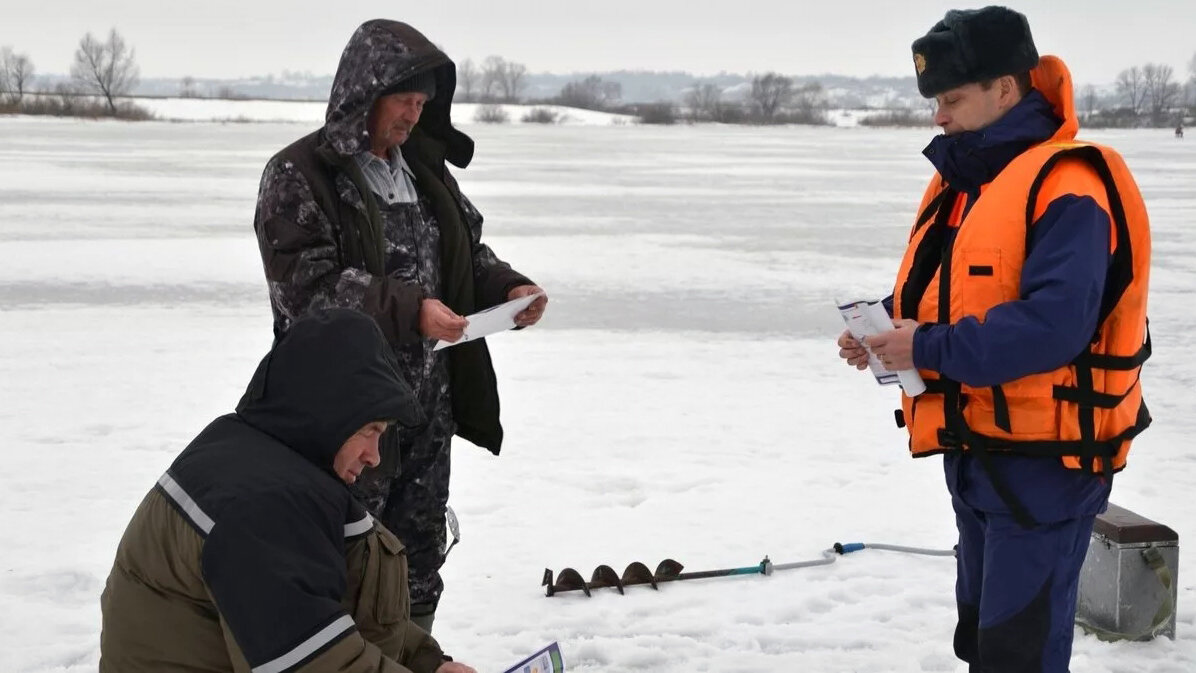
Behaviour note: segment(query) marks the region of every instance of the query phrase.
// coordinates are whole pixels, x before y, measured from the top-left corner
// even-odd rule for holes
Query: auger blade
[[[623,582],[613,568],[607,565],[600,565],[594,570],[590,584],[590,588],[615,587],[620,594],[624,594]]]
[[[580,574],[575,570],[571,568],[564,568],[560,572],[554,583],[551,569],[546,569],[543,577],[542,584],[546,586],[546,595],[550,597],[559,592],[579,590],[583,591],[586,596],[590,596],[590,589]]]
[[[682,564],[672,559],[665,559],[658,564],[654,577],[658,581],[668,581],[677,579],[684,567]]]
[[[658,589],[656,580],[651,571],[642,563],[637,561],[632,563],[626,567],[622,576],[622,581],[624,585],[643,584],[650,584],[653,589]]]

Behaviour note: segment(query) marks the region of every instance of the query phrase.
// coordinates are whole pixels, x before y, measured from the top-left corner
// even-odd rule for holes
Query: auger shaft
[[[627,585],[648,584],[654,589],[658,589],[658,583],[752,574],[770,575],[775,571],[833,564],[839,556],[868,548],[932,556],[955,556],[955,550],[940,550],[871,543],[835,543],[832,548],[822,551],[822,559],[778,564],[774,564],[767,556],[756,565],[742,567],[689,572],[682,572],[684,566],[673,559],[664,559],[652,573],[642,562],[633,562],[619,575],[609,565],[600,565],[594,571],[590,582],[586,582],[574,568],[563,568],[555,580],[552,569],[545,569],[542,582],[549,597],[561,592],[581,590],[587,596],[591,596],[591,588],[615,587],[621,595]]]

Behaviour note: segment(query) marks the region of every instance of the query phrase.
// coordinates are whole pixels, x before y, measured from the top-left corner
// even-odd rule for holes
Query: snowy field
[[[320,125],[323,121],[327,104],[322,101],[248,100],[178,97],[153,98],[139,97],[131,100],[137,105],[149,111],[156,120],[179,122],[245,123],[252,122],[288,122]],[[487,106],[501,108],[509,124],[524,124],[523,117],[533,110],[547,110],[555,115],[555,124],[570,125],[623,125],[636,123],[635,116],[553,105],[509,104]],[[855,127],[864,119],[885,112],[877,109],[835,109],[826,111],[827,124],[841,127]],[[455,119],[465,122],[475,121],[481,104],[457,103],[453,107]],[[927,114],[925,108],[914,111]],[[51,94],[45,98],[55,99]]]
[[[501,459],[458,441],[451,503],[461,518],[463,540],[450,556],[436,634],[449,653],[487,673],[496,673],[548,642],[559,639],[572,669],[581,672],[963,672],[952,653],[954,561],[869,550],[842,558],[832,566],[630,589],[545,597],[539,582],[544,568],[650,565],[670,556],[695,570],[814,559],[835,542],[865,541],[949,549],[954,541],[953,521],[938,459],[910,460],[891,416],[898,393],[839,363],[833,341],[841,329],[834,300],[885,294],[930,166],[918,154],[932,131],[811,128],[465,125],[479,142],[475,166],[459,174],[464,189],[487,216],[487,239],[495,250],[550,291],[550,310],[539,328],[492,337],[508,439]],[[270,339],[270,316],[251,224],[260,170],[270,154],[309,130],[306,124],[122,123],[0,118],[0,433],[5,455],[0,491],[0,672],[96,670],[100,624],[98,600],[120,536],[137,503],[179,451],[211,418],[231,410]],[[1175,141],[1168,130],[1090,134],[1123,150],[1143,187],[1153,219],[1155,254],[1150,303],[1155,354],[1143,377],[1155,424],[1136,444],[1129,469],[1116,480],[1113,501],[1176,528],[1183,544],[1196,534],[1196,418],[1190,396],[1196,383],[1191,293],[1196,287],[1196,143]],[[1109,644],[1077,634],[1072,670],[1086,673],[1191,673],[1196,664],[1196,553],[1180,554],[1178,640]]]
[[[158,119],[170,121],[263,122],[298,122],[319,125],[323,123],[327,102],[300,101],[236,100],[189,98],[139,98],[135,103],[149,110]],[[533,109],[550,111],[556,115],[557,123],[568,125],[603,125],[632,123],[635,118],[625,115],[551,105],[527,105],[504,104],[494,106],[502,109],[512,124],[522,123],[523,116]],[[480,105],[458,103],[453,106],[454,118],[463,121],[473,121]]]

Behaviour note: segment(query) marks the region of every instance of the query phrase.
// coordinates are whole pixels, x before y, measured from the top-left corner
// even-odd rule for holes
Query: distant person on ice
[[[372,518],[347,489],[365,470],[379,465],[378,438],[391,423],[413,428],[424,420],[416,399],[399,374],[385,338],[373,320],[348,309],[333,309],[296,321],[262,360],[235,412],[215,419],[187,446],[141,503],[124,534],[102,597],[101,672],[197,671],[476,673],[471,667],[449,661],[435,640],[409,619],[406,585],[407,563],[402,545],[389,530]]]
[[[1138,377],[1150,350],[1145,328],[1150,245],[1147,214],[1139,190],[1120,156],[1112,149],[1075,140],[1078,125],[1069,71],[1058,57],[1038,55],[1025,16],[1002,6],[951,12],[911,45],[919,92],[938,101],[935,122],[944,130],[922,152],[937,170],[924,194],[888,305],[896,329],[866,339],[868,348],[891,370],[918,369],[929,389],[915,398],[902,395],[902,417],[914,457],[941,454],[958,530],[956,654],[974,671],[990,673],[1063,673],[1069,668],[1079,576],[1096,514],[1105,511],[1115,471],[1124,468],[1131,440],[1151,423]],[[866,350],[846,332],[839,337],[840,356],[859,369],[867,368]]]
[[[464,169],[473,158],[474,142],[452,125],[450,114],[456,78],[454,63],[414,28],[402,23],[377,19],[360,25],[344,49],[330,94],[325,126],[277,153],[263,169],[255,222],[277,333],[284,333],[296,319],[313,308],[336,306],[356,309],[376,318],[399,362],[399,373],[412,387],[429,422],[418,428],[393,428],[381,438],[382,466],[353,486],[356,495],[408,548],[413,619],[430,632],[443,587],[439,572],[446,552],[446,505],[449,491],[450,441],[454,434],[498,454],[503,440],[495,375],[484,339],[433,352],[436,340],[458,341],[467,323],[463,316],[543,290],[497,257],[481,240],[483,219],[446,168],[446,162]],[[547,297],[540,297],[515,318],[518,327],[534,326],[544,313]]]

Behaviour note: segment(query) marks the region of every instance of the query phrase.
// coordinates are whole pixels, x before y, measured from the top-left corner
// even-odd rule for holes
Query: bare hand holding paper
[[[476,313],[466,316],[469,323],[465,329],[462,338],[454,342],[439,340],[432,350],[439,350],[480,338],[496,333],[509,330],[515,327],[514,318],[538,298],[544,296],[544,293],[537,293],[518,298]]]

